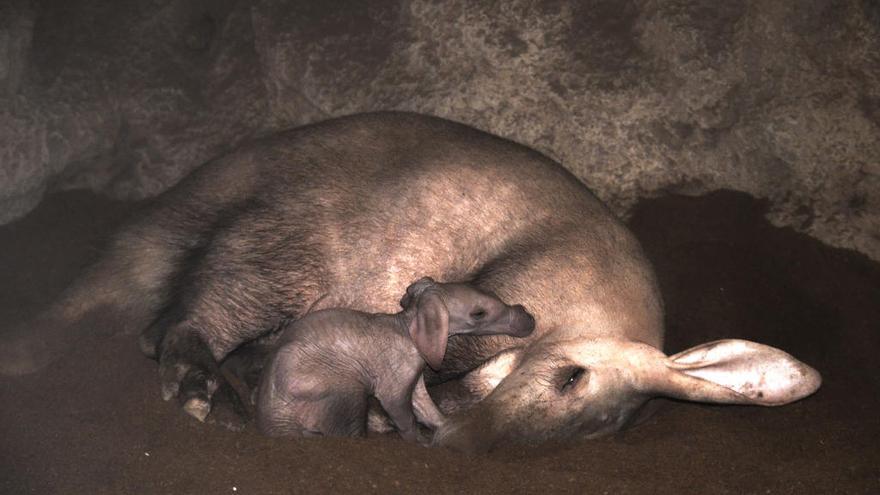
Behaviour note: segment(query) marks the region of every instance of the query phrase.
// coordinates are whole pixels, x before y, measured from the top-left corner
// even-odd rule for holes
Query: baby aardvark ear
[[[416,348],[431,368],[436,370],[440,368],[446,351],[449,329],[449,313],[446,305],[441,296],[439,291],[433,290],[425,290],[418,297],[416,301],[416,313],[409,326],[409,333],[414,343]]]

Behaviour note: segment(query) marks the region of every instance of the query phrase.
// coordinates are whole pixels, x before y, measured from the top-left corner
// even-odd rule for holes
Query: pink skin
[[[257,425],[262,432],[271,436],[360,436],[366,433],[368,396],[375,396],[403,438],[416,440],[416,418],[431,428],[438,428],[444,419],[427,393],[421,378],[426,362],[436,369],[441,365],[449,336],[460,334],[483,335],[505,334],[517,337],[527,337],[534,330],[534,319],[520,306],[508,306],[495,297],[463,284],[438,284],[429,278],[423,278],[409,286],[402,300],[403,311],[396,314],[370,314],[342,309],[330,309],[313,312],[284,329],[277,352],[270,358],[261,380],[257,403]]]

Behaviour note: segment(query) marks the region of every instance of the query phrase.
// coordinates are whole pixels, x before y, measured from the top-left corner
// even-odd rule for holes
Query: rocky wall
[[[725,187],[768,199],[770,220],[803,231],[831,244],[856,249],[880,261],[880,4],[874,0],[746,1],[524,1],[486,2],[407,0],[396,2],[331,1],[309,2],[211,0],[81,0],[47,1],[0,0],[0,222],[8,222],[30,210],[48,189],[86,187],[119,198],[145,198],[166,189],[195,166],[253,136],[338,115],[380,109],[410,110],[451,118],[529,145],[562,162],[624,217],[638,198],[670,192],[696,194]]]

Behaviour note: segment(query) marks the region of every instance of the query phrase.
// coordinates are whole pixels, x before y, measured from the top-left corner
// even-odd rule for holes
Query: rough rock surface
[[[32,208],[48,188],[88,187],[118,198],[141,198],[159,193],[200,163],[249,137],[337,115],[379,109],[413,110],[459,120],[537,148],[565,164],[623,216],[639,197],[671,192],[694,194],[725,187],[770,200],[770,218],[775,224],[790,225],[834,245],[853,248],[880,260],[880,4],[873,0],[752,2],[598,0],[583,2],[513,0],[499,3],[405,0],[396,3],[203,0],[180,1],[10,0],[0,3],[0,222],[7,222]]]

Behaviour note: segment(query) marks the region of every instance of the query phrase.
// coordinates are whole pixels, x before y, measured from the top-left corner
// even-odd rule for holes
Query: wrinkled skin
[[[573,431],[588,437],[624,426],[635,405],[651,395],[668,395],[695,400],[779,404],[806,396],[820,385],[819,374],[784,353],[755,344],[717,346],[712,353],[699,348],[679,362],[663,355],[663,311],[654,273],[633,235],[573,176],[552,160],[530,149],[462,125],[434,118],[402,113],[376,113],[336,119],[267,137],[207,164],[156,200],[154,207],[130,223],[116,237],[106,255],[37,320],[15,331],[0,349],[0,371],[10,375],[31,372],[47,364],[79,335],[69,329],[98,307],[121,314],[130,328],[142,329],[141,350],[158,360],[163,397],[178,400],[196,419],[209,420],[228,407],[218,363],[245,343],[270,337],[275,330],[313,310],[338,306],[373,313],[391,313],[408,283],[424,273],[438,280],[467,280],[507,301],[520,303],[537,319],[534,333],[522,341],[505,336],[452,338],[435,383],[457,378],[508,349],[516,366],[467,375],[461,384],[474,393],[451,393],[439,403],[451,412],[486,397],[478,406],[480,415],[495,418],[490,436],[471,427],[478,415],[464,411],[451,417],[437,437],[437,444],[481,449],[505,437],[537,442]],[[573,386],[565,396],[553,395],[558,383],[551,379],[574,366],[586,369],[574,381],[589,379],[588,386]]]
[[[446,350],[448,336],[460,334],[527,336],[534,330],[534,319],[520,306],[508,306],[495,297],[463,284],[438,284],[428,277],[411,284],[401,302],[404,311],[391,315],[370,314],[342,309],[330,309],[314,312],[291,324],[284,330],[278,350],[270,359],[261,379],[257,403],[257,425],[260,431],[271,436],[361,436],[366,433],[368,396],[374,396],[388,415],[402,438],[412,441],[417,439],[416,416],[423,425],[437,429],[444,419],[425,389],[422,373],[426,360],[439,369]]]

